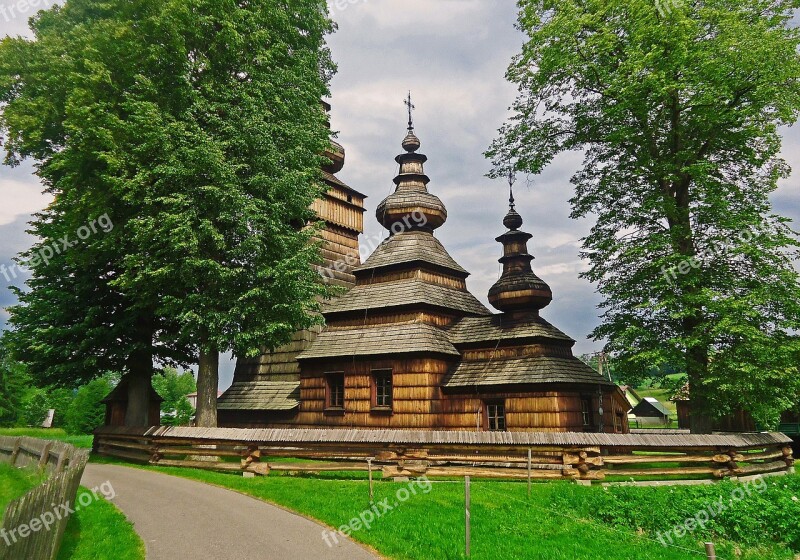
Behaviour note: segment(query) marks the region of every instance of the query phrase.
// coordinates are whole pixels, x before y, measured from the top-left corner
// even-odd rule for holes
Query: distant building
[[[671,412],[659,401],[653,397],[644,397],[629,413],[634,416],[637,422],[644,424],[669,424]]]

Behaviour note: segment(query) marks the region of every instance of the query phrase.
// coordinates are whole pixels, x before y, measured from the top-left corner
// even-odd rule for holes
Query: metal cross
[[[407,99],[404,102],[408,109],[408,114],[409,118],[408,125],[408,129],[409,131],[413,130],[413,121],[412,112],[415,108],[412,102],[411,97],[411,92],[409,91]]]
[[[513,195],[513,186],[516,180],[516,177],[512,168],[509,171],[508,177],[510,196],[509,200],[510,208],[513,210],[515,207],[515,203]]]

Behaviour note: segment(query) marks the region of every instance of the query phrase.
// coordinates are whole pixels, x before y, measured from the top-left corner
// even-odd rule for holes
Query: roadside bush
[[[101,402],[111,391],[113,387],[110,381],[104,377],[90,382],[79,389],[67,412],[64,429],[71,435],[84,434],[91,434],[94,429],[103,425],[105,417],[105,407]]]
[[[768,539],[787,546],[795,552],[800,552],[800,474],[778,477],[770,477],[747,483],[725,481],[714,485],[651,487],[612,486],[602,489],[570,486],[553,495],[557,507],[571,510],[582,516],[593,517],[613,526],[645,531],[652,538],[668,534],[675,540],[674,528],[685,526],[688,519],[705,516],[701,512],[707,512],[709,519],[695,529],[686,537],[695,541],[701,539],[722,539],[748,546],[756,546]]]

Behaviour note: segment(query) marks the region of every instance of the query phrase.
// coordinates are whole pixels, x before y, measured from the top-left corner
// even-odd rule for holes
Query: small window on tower
[[[325,374],[326,384],[326,410],[330,410],[335,411],[339,410],[344,411],[344,392],[345,388],[344,377],[344,372],[333,372]]]
[[[506,431],[505,401],[492,401],[485,404],[486,429],[489,431]]]
[[[392,370],[373,370],[372,375],[372,404],[373,410],[380,411],[391,411],[393,404],[393,385]]]
[[[594,427],[594,414],[592,408],[592,400],[591,396],[581,396],[581,408],[583,428],[587,431],[591,431]]]

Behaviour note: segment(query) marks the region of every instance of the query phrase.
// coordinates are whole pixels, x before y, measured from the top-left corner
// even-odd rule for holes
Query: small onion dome
[[[491,305],[503,312],[518,311],[540,310],[550,304],[553,298],[552,291],[546,283],[533,273],[531,263],[534,257],[528,253],[527,242],[532,238],[531,234],[517,230],[523,223],[522,217],[515,210],[512,197],[508,214],[504,217],[503,224],[510,230],[495,239],[503,245],[503,255],[498,261],[503,264],[503,271],[500,278],[489,290],[488,298]]]
[[[419,138],[410,130],[407,135],[404,139],[402,143],[403,149],[410,153],[416,152],[420,148],[421,144]]]
[[[340,144],[331,140],[330,147],[324,152],[324,156],[330,160],[330,163],[323,166],[324,171],[333,174],[337,173],[343,169],[345,161],[345,150]]]
[[[401,190],[400,186],[396,191],[381,202],[376,209],[376,218],[384,227],[394,233],[413,230],[423,230],[430,231],[443,225],[447,218],[447,212],[445,206],[438,197],[426,191]]]
[[[523,220],[520,214],[519,215],[513,207],[512,207],[504,218],[502,224],[510,230],[518,230],[521,225],[523,224]]]
[[[553,298],[552,291],[548,285],[532,272],[521,272],[511,275],[503,276],[490,288],[488,296],[489,301],[492,306],[503,312],[534,309],[538,311],[550,304]]]
[[[426,155],[415,152],[420,146],[420,141],[410,128],[408,134],[404,139],[402,145],[406,153],[398,155],[395,160],[400,166],[400,171],[393,181],[396,185],[395,191],[380,203],[376,210],[376,219],[393,234],[413,230],[431,231],[443,225],[447,218],[447,211],[441,200],[426,189],[430,180],[424,171],[424,165],[427,160]]]

